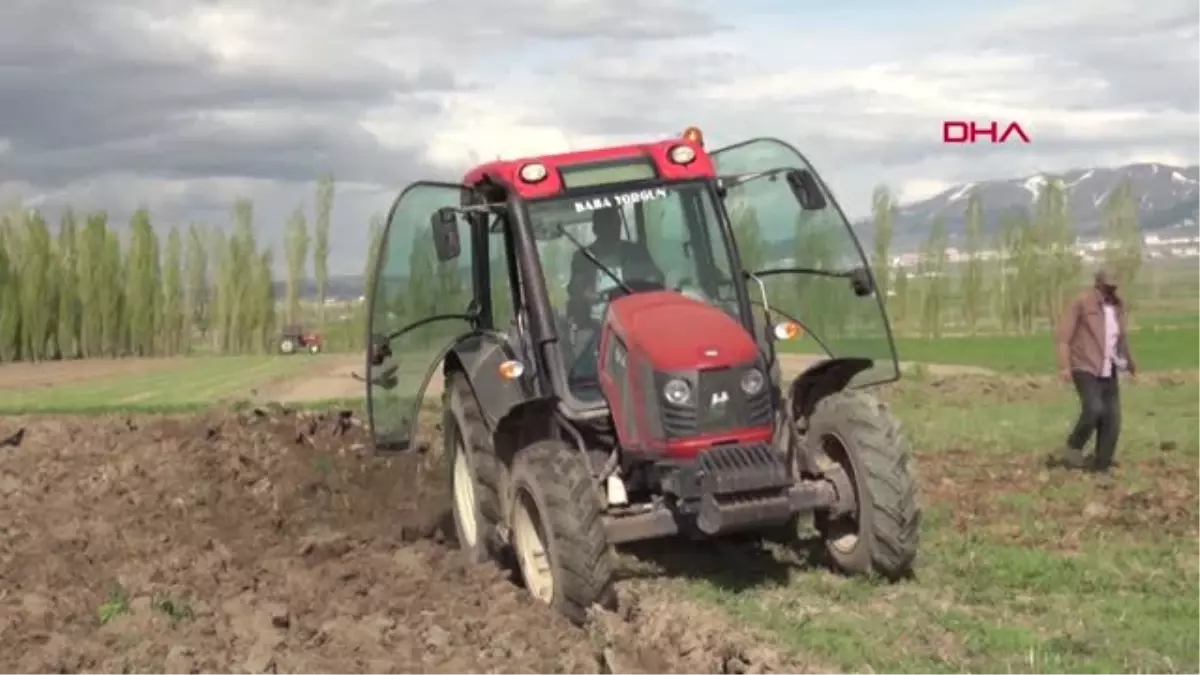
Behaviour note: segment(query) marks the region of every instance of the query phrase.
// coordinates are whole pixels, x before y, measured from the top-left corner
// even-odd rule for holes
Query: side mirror
[[[787,184],[803,209],[811,211],[824,209],[827,205],[824,194],[812,173],[806,169],[792,169],[787,172],[786,177]]]
[[[862,267],[854,269],[849,276],[852,290],[857,297],[866,297],[872,294],[876,289],[873,277],[867,269]]]
[[[438,209],[431,217],[431,228],[437,257],[440,262],[446,262],[457,258],[461,253],[461,244],[459,236],[457,211],[451,207],[444,207]]]

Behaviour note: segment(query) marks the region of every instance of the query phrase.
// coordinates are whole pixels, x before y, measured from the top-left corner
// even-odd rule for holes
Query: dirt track
[[[362,375],[364,371],[363,357],[359,355],[322,356],[322,365],[300,377],[287,380],[269,388],[267,399],[285,402],[294,402],[348,399],[363,396],[364,384],[352,376],[356,373]],[[927,369],[930,374],[936,376],[963,375],[988,375],[992,372],[981,367],[940,364],[928,364]],[[780,360],[785,377],[793,377],[817,360],[815,356],[796,354],[780,354]],[[434,378],[430,383],[426,396],[435,396],[441,393],[442,383],[440,378]],[[903,368],[909,364],[901,364]]]
[[[657,581],[627,580],[620,583],[622,613],[598,615],[587,631],[573,627],[533,601],[494,565],[466,566],[445,539],[446,506],[441,469],[432,456],[370,459],[361,427],[350,416],[295,414],[276,410],[183,417],[9,419],[0,420],[0,438],[25,428],[19,446],[0,447],[0,645],[0,670],[7,672],[362,672],[799,672],[809,666],[786,660],[717,616],[668,595]]]
[[[20,388],[27,389],[75,384],[88,380],[170,370],[188,362],[182,358],[123,358],[119,359],[96,359],[61,361],[5,363],[0,368],[0,390]]]

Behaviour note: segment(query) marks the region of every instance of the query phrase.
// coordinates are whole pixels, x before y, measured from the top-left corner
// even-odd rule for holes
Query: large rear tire
[[[614,609],[616,602],[613,581],[614,559],[605,532],[600,498],[593,485],[590,468],[577,450],[557,440],[544,440],[523,448],[515,457],[512,473],[514,495],[510,524],[513,547],[525,586],[536,599],[546,603],[574,623],[583,625],[588,607],[595,604]]]
[[[824,539],[827,553],[834,567],[844,573],[855,575],[875,573],[892,580],[911,574],[918,553],[922,515],[908,442],[887,406],[868,394],[856,391],[843,391],[827,396],[818,403],[809,421],[808,436],[821,450],[817,461],[824,468],[840,466],[849,476],[855,492],[857,505],[853,513],[834,518],[824,511],[815,513],[814,523]]]
[[[289,355],[294,353],[296,348],[295,341],[290,338],[283,338],[279,344],[279,350],[281,354]]]
[[[480,467],[490,466],[484,443],[487,433],[466,377],[461,373],[451,373],[446,382],[443,419],[445,451],[452,499],[452,509],[456,538],[468,561],[472,563],[483,563],[491,558],[494,545],[496,524],[495,514],[499,514],[498,497],[494,485],[481,480]]]

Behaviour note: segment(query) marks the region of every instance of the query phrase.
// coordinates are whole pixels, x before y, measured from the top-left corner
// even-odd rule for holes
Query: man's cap
[[[1105,268],[1101,268],[1095,272],[1095,283],[1099,286],[1104,286],[1112,288],[1117,287],[1118,283],[1114,274],[1109,270]]]

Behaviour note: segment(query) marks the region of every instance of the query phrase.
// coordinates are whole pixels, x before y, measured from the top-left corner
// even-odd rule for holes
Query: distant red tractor
[[[922,515],[908,441],[887,407],[863,388],[899,378],[894,341],[867,259],[850,223],[804,157],[784,141],[760,138],[709,152],[694,127],[676,139],[484,164],[457,183],[415,182],[402,192],[390,210],[368,306],[367,409],[375,447],[380,452],[412,449],[424,393],[433,378],[443,377],[443,429],[458,542],[471,561],[515,559],[529,592],[575,621],[582,621],[589,604],[614,602],[612,545],[679,534],[700,539],[748,531],[776,541],[796,539],[810,520],[822,539],[830,566],[847,573],[899,578],[911,571],[918,553]],[[784,380],[779,347],[806,341],[786,350],[810,353],[806,369]],[[438,261],[443,292],[432,290],[426,245]],[[738,234],[757,221],[755,241]]]
[[[289,325],[283,327],[280,334],[279,349],[281,354],[290,355],[302,350],[314,355],[319,354],[323,346],[323,337],[318,333],[304,330],[300,325]]]

